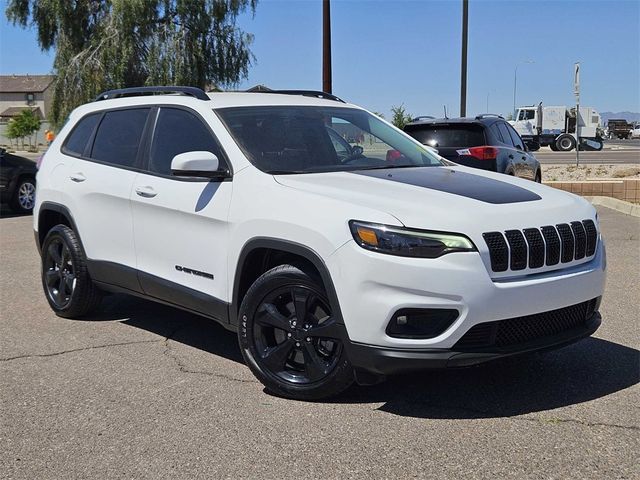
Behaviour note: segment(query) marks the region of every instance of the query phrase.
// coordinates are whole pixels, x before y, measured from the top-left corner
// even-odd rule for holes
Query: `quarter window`
[[[498,124],[498,128],[501,134],[503,141],[506,145],[513,146],[514,146],[507,126],[505,123],[502,122]]]
[[[116,165],[130,167],[135,165],[140,141],[149,111],[147,108],[110,111],[106,113],[98,128],[91,153],[93,159]]]
[[[67,139],[64,145],[64,150],[72,154],[80,156],[84,154],[87,143],[91,136],[100,118],[100,114],[92,114],[82,118],[76,125]]]
[[[167,175],[171,175],[171,162],[175,155],[191,151],[206,151],[216,154],[222,163],[219,146],[211,133],[201,120],[193,114],[185,110],[172,108],[162,108],[159,113],[156,125],[151,148],[149,170],[153,172]]]

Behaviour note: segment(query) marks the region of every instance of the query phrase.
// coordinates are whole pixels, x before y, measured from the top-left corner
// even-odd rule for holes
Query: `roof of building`
[[[0,75],[0,92],[11,93],[17,93],[42,92],[48,88],[56,77],[53,75]]]
[[[44,119],[44,115],[39,107],[25,106],[19,107],[10,107],[0,113],[0,117],[4,118],[9,117],[14,117],[19,115],[24,109],[32,110],[41,120]]]

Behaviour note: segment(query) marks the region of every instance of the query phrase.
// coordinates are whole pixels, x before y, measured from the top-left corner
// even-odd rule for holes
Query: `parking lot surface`
[[[602,306],[603,324],[594,337],[557,351],[458,370],[436,371],[398,377],[373,387],[354,387],[333,401],[317,403],[294,402],[268,395],[242,363],[235,335],[203,318],[120,294],[105,298],[100,313],[85,321],[59,319],[49,309],[42,292],[30,217],[1,218],[0,223],[2,269],[0,274],[0,478],[16,479],[117,478],[392,478],[639,478],[638,456],[640,449],[639,329],[640,307],[640,219],[600,208],[601,225],[608,245],[608,285]]]

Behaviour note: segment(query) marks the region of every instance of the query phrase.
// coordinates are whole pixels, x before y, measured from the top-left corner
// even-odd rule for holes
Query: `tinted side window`
[[[495,124],[491,125],[490,130],[495,140],[504,143],[504,141],[501,133],[498,127],[498,124]]]
[[[522,141],[517,133],[511,126],[507,125],[506,126],[511,136],[511,138],[515,147],[521,150],[523,150],[524,149]]]
[[[484,129],[481,125],[475,124],[433,124],[421,125],[407,125],[404,131],[423,144],[432,146],[436,148],[441,147],[472,147],[484,145],[486,144]]]
[[[82,118],[76,125],[67,139],[64,145],[64,150],[75,155],[83,155],[86,145],[94,130],[97,123],[100,118],[101,114],[92,114]]]
[[[91,153],[91,158],[112,164],[123,166],[134,166],[142,134],[149,111],[148,107],[139,109],[132,109],[112,111],[106,113],[98,128]]]
[[[175,155],[191,151],[207,151],[215,154],[223,162],[218,145],[211,133],[201,120],[193,114],[182,109],[162,108],[159,113],[153,137],[150,155],[149,171],[169,175],[171,174],[171,162]]]
[[[502,137],[503,141],[506,145],[513,146],[513,143],[506,124],[504,123],[499,123],[498,126],[500,132]]]

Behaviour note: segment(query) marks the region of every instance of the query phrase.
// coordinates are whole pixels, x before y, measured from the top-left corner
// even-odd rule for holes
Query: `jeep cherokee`
[[[148,87],[105,92],[94,101],[76,109],[45,155],[38,174],[34,223],[35,237],[42,256],[42,282],[49,305],[60,317],[89,318],[105,292],[124,292],[174,306],[212,319],[237,333],[242,354],[249,368],[270,391],[290,398],[319,399],[340,393],[355,381],[370,385],[395,372],[471,365],[508,355],[561,346],[592,334],[600,324],[599,305],[605,281],[605,250],[594,208],[583,198],[526,180],[452,164],[375,115],[323,92],[209,93],[190,87]]]

